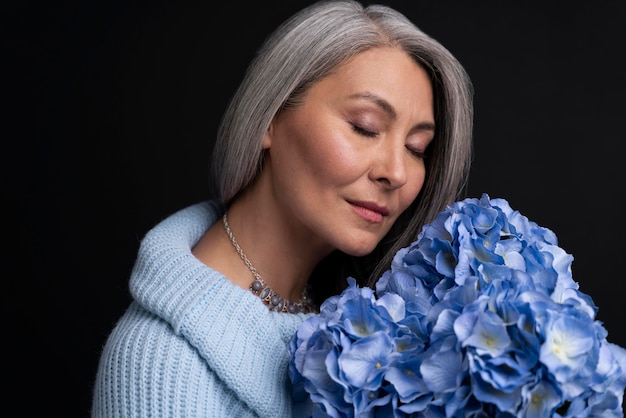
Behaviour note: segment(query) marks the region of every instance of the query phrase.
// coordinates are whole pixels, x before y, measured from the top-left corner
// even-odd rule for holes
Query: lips
[[[389,215],[389,210],[385,207],[373,202],[369,202],[349,201],[349,203],[355,212],[368,222],[373,223],[380,223],[383,221],[383,217]]]

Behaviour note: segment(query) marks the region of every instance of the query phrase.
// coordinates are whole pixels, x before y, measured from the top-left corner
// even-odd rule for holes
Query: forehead
[[[300,107],[305,101],[309,101],[315,97],[327,101],[334,97],[354,95],[363,92],[373,93],[382,97],[387,97],[385,90],[389,93],[394,91],[405,97],[409,96],[409,91],[422,93],[426,93],[432,100],[433,88],[430,75],[416,58],[401,48],[386,46],[382,47],[374,47],[351,56],[338,64],[329,72],[325,75],[296,89],[277,114],[281,115],[282,111]],[[418,83],[417,90],[409,87]]]
[[[335,87],[348,88],[357,84],[365,84],[373,86],[386,86],[399,83],[409,83],[417,79],[430,78],[423,66],[404,50],[392,47],[376,47],[356,54],[341,62],[328,74],[310,85],[310,88],[320,84],[336,84]]]
[[[348,97],[361,97],[365,94],[382,98],[396,105],[410,107],[432,105],[432,86],[429,75],[423,67],[411,56],[404,50],[390,47],[377,47],[357,54],[338,65],[331,73],[310,86],[306,95],[308,99],[319,99],[325,101],[332,101],[334,97],[339,100]]]

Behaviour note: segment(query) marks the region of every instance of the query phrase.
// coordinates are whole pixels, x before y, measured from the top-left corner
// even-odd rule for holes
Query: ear
[[[269,149],[271,148],[272,138],[274,134],[274,121],[272,121],[265,134],[263,138],[263,140],[262,145],[264,150]]]

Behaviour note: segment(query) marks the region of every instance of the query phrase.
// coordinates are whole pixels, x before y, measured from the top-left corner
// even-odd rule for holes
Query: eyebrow
[[[356,93],[348,97],[353,98],[364,99],[370,101],[375,104],[385,112],[390,118],[395,119],[397,118],[397,113],[392,105],[388,101],[377,95],[371,92],[368,91],[364,92]],[[421,122],[414,126],[412,130],[418,131],[422,131],[429,130],[435,131],[435,124],[431,122]]]

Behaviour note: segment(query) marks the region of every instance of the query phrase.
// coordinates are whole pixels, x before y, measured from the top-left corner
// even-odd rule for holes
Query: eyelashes
[[[424,152],[415,150],[408,147],[407,146],[407,150],[413,155],[418,158],[422,159],[426,159],[426,153]]]
[[[375,137],[379,134],[376,132],[374,132],[366,129],[356,124],[352,123],[351,125],[353,130],[357,133],[364,136],[369,137]]]
[[[359,125],[352,123],[351,124],[353,131],[360,135],[370,138],[374,138],[378,136],[378,132],[371,131],[362,127]],[[406,148],[409,153],[414,156],[420,159],[426,159],[426,152],[422,151],[412,148],[407,145]]]

